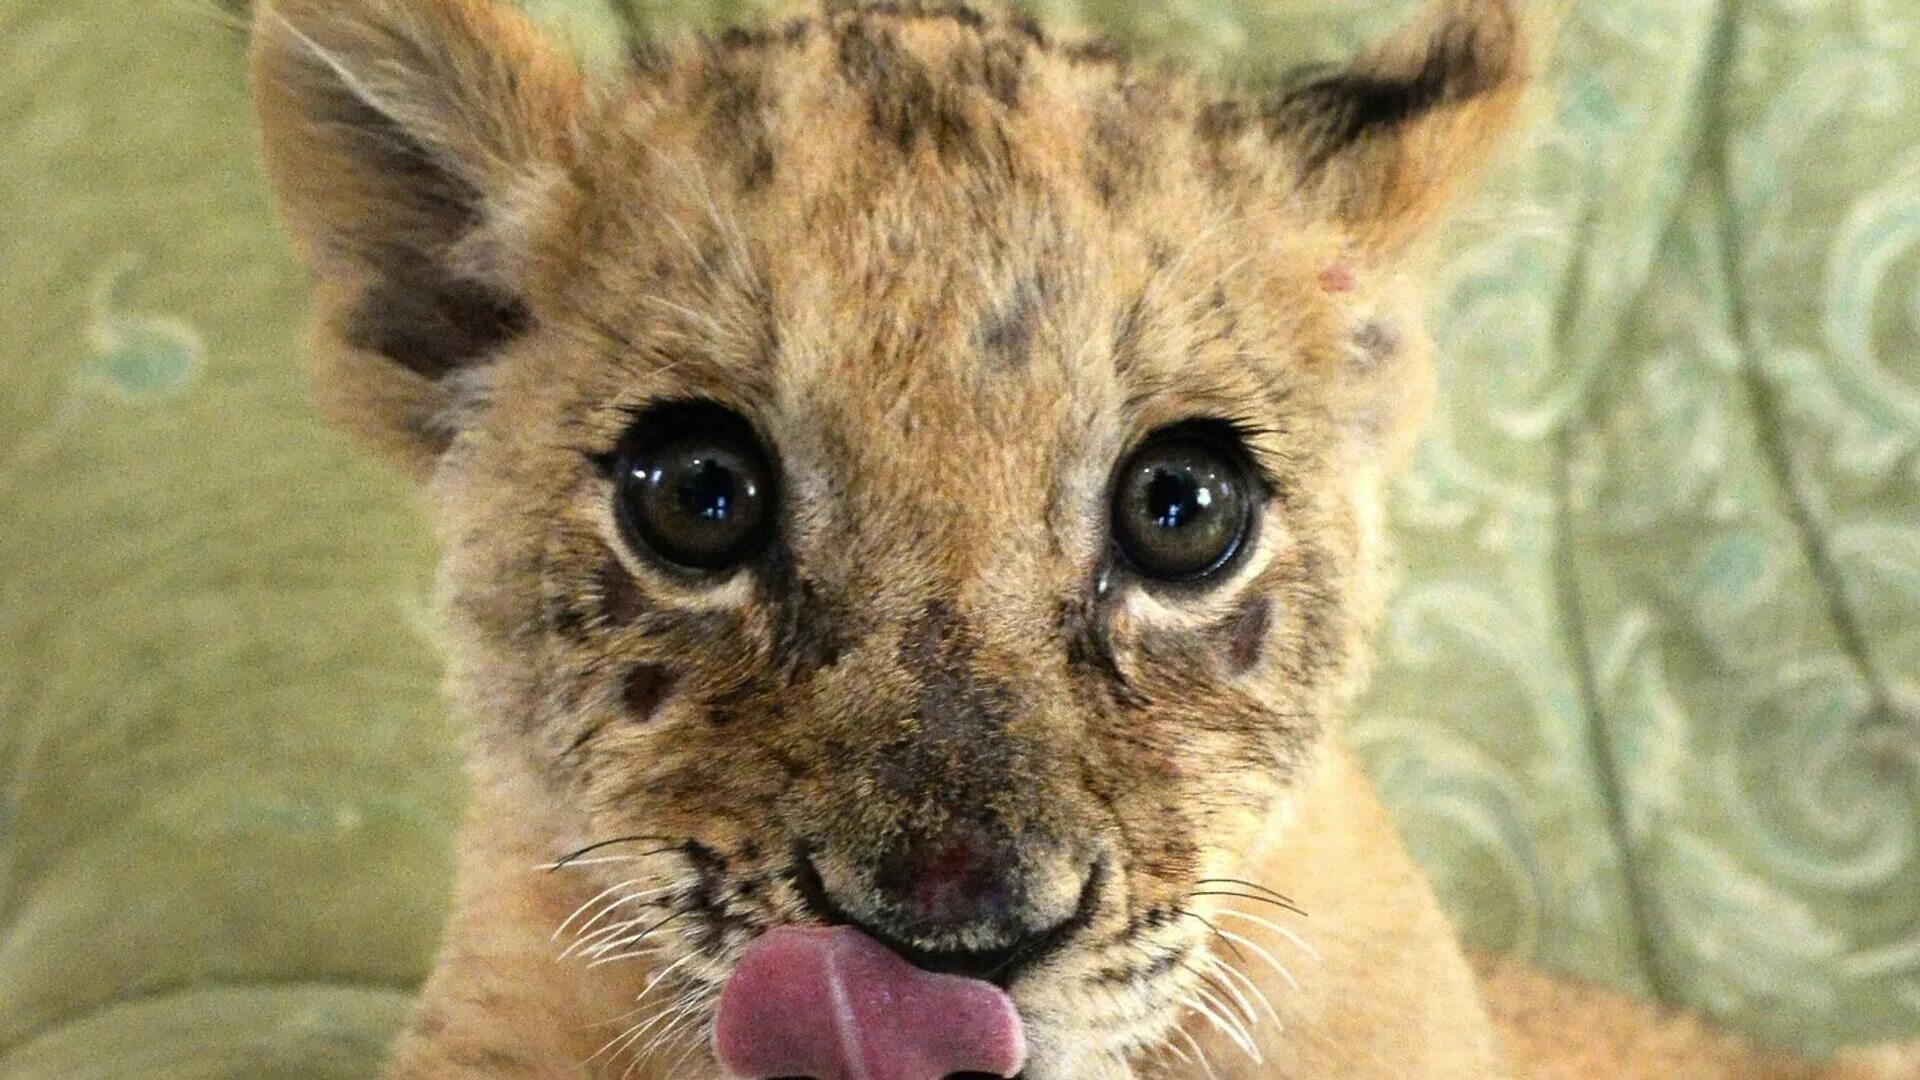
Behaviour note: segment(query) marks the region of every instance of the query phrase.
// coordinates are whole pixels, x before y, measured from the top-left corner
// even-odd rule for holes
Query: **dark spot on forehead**
[[[730,162],[743,190],[752,191],[765,187],[771,180],[776,164],[776,156],[768,126],[767,111],[769,106],[763,67],[756,58],[737,58],[731,53],[743,47],[739,38],[724,37],[710,54],[701,80],[711,144]]]
[[[1113,362],[1116,373],[1125,376],[1137,366],[1141,359],[1140,350],[1146,319],[1146,295],[1143,289],[1118,315],[1115,320],[1112,349]]]
[[[1093,37],[1066,45],[1062,52],[1071,62],[1078,64],[1120,64],[1124,58],[1122,51],[1112,40],[1102,37]]]
[[[750,192],[763,189],[771,183],[775,171],[776,157],[770,143],[763,139],[754,143],[742,157],[740,164],[740,182],[743,189]]]
[[[986,25],[986,19],[976,8],[963,4],[951,4],[929,10],[929,16],[950,19],[976,32],[983,30]]]
[[[764,48],[773,42],[774,34],[767,29],[738,26],[729,26],[719,33],[718,42],[722,48],[732,51],[740,51]]]
[[[869,124],[876,134],[906,153],[923,137],[930,138],[936,148],[945,154],[974,144],[973,127],[948,90],[935,80],[924,63],[908,49],[902,47],[891,30],[874,24],[871,17],[849,21],[841,29],[837,56],[839,73],[848,85],[865,96]]]
[[[1037,47],[1043,50],[1050,49],[1051,43],[1037,19],[1028,13],[1017,13],[1010,22],[1013,28]]]
[[[1202,141],[1212,143],[1236,137],[1245,129],[1247,122],[1246,110],[1239,102],[1222,101],[1209,103],[1201,108],[1195,117],[1195,133]]]
[[[980,60],[983,82],[990,94],[1009,110],[1018,106],[1026,74],[1027,51],[1023,44],[1004,38],[997,38],[982,45]]]
[[[990,365],[999,370],[1021,370],[1028,364],[1038,321],[1044,316],[1044,306],[1053,290],[1053,280],[1043,269],[1036,269],[1018,279],[1003,298],[988,313],[975,332],[975,346]]]

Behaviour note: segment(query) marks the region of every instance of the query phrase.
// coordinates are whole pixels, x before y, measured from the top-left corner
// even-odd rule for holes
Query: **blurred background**
[[[1700,1010],[1773,1042],[1810,1050],[1920,1031],[1920,0],[1572,0],[1536,128],[1447,238],[1434,318],[1446,363],[1437,421],[1393,509],[1403,557],[1375,684],[1349,729],[1470,940]],[[458,737],[438,704],[425,524],[403,483],[318,424],[307,398],[302,279],[276,231],[255,159],[243,73],[244,3],[207,0],[0,0],[0,1078],[369,1077],[429,960],[447,894],[451,832],[461,812]],[[1406,0],[1055,0],[1030,7],[1231,78],[1340,58],[1409,15]],[[605,67],[634,26],[700,26],[760,9],[733,0],[530,0],[528,7]]]

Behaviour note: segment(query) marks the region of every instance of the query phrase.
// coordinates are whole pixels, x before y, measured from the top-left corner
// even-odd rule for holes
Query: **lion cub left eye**
[[[1168,582],[1194,582],[1214,574],[1233,560],[1250,532],[1256,499],[1242,454],[1210,434],[1175,429],[1153,436],[1129,456],[1116,477],[1111,515],[1113,540],[1126,562],[1147,577]]]
[[[742,563],[760,550],[770,533],[775,486],[770,460],[745,419],[714,404],[691,403],[661,406],[646,412],[629,432],[612,458],[615,516],[625,540],[636,549],[682,568],[710,572],[725,570]]]

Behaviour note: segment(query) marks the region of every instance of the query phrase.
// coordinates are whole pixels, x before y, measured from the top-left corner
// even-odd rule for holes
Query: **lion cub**
[[[1427,404],[1430,366],[1411,280],[1416,240],[1506,127],[1528,75],[1521,22],[1510,0],[1454,0],[1358,63],[1259,99],[1220,99],[1181,75],[1130,66],[1103,42],[1055,37],[1021,17],[949,3],[830,4],[786,22],[641,54],[617,83],[593,86],[515,12],[484,0],[276,0],[259,4],[253,70],[268,166],[293,235],[316,276],[321,389],[331,412],[424,479],[446,550],[441,582],[455,704],[472,727],[474,796],[445,948],[391,1073],[398,1079],[738,1076],[938,1080],[945,1076],[1406,1078],[1811,1076],[1690,1024],[1507,968],[1477,976],[1336,732],[1380,598],[1381,491]],[[1900,1056],[1852,1075],[1920,1076]]]

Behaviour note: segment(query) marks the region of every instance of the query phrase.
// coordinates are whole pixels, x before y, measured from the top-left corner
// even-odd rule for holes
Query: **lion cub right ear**
[[[552,237],[574,201],[587,90],[577,66],[543,40],[522,15],[486,0],[261,0],[254,20],[252,78],[267,171],[299,253],[316,276],[321,396],[333,417],[393,453],[416,474],[427,471],[447,442],[463,376],[490,362],[537,317],[544,237]]]

